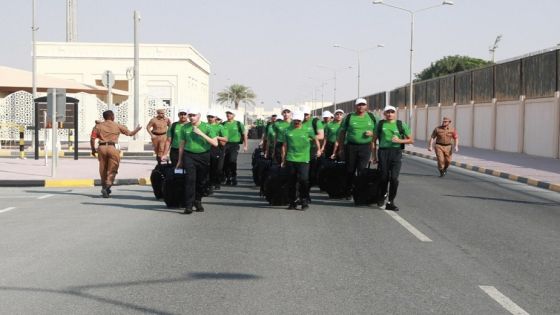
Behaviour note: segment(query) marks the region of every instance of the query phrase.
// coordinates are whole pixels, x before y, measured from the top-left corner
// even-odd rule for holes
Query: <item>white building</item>
[[[165,108],[169,116],[175,120],[177,109],[196,106],[203,111],[207,110],[209,102],[209,84],[210,62],[189,44],[141,44],[139,50],[140,55],[139,68],[140,80],[139,85],[140,125],[145,126],[150,118],[154,116],[156,108]],[[134,58],[134,45],[125,43],[44,42],[38,42],[37,47],[37,73],[72,80],[92,85],[101,85],[101,74],[107,70],[113,71],[115,78],[114,88],[128,92],[129,96],[114,96],[116,117],[119,122],[133,129],[134,91],[133,72]],[[103,111],[107,109],[106,98],[81,93],[73,96],[80,99],[80,139],[86,139],[95,119],[99,119]],[[146,137],[146,131],[139,134]]]

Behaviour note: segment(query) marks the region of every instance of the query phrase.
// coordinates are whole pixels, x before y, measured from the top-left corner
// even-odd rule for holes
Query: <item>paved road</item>
[[[462,170],[454,170],[444,179],[437,178],[433,162],[406,157],[402,174],[398,215],[370,207],[353,207],[348,201],[330,200],[316,192],[311,210],[302,212],[267,206],[250,183],[249,172],[244,170],[240,186],[223,190],[205,201],[207,212],[184,215],[165,208],[152,197],[150,186],[116,186],[113,199],[100,199],[98,189],[0,188],[0,313],[5,314],[508,314],[512,312],[538,314],[560,314],[560,194]]]

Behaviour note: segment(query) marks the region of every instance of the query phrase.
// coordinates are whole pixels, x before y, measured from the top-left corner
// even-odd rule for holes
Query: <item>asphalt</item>
[[[396,214],[430,239],[423,242],[393,218],[393,214],[374,207],[354,207],[350,201],[329,199],[313,188],[311,208],[304,212],[269,206],[250,182],[249,155],[241,155],[239,187],[227,187],[203,200],[206,212],[184,215],[155,200],[150,187],[135,185],[114,187],[111,199],[100,198],[98,188],[7,187],[0,189],[0,253],[0,313],[11,314],[510,314],[481,288],[493,287],[529,314],[559,314],[560,266],[560,195],[555,192],[459,168],[454,169],[444,178],[437,177],[433,161],[412,156],[404,157],[397,203],[402,209]]]
[[[560,159],[548,158],[527,155],[466,147],[460,147],[460,151],[453,154],[453,167],[465,169],[503,178],[549,190],[560,192]],[[83,153],[78,160],[74,160],[67,153],[66,157],[59,158],[59,162],[55,172],[55,176],[52,175],[51,159],[46,166],[44,158],[37,160],[32,158],[20,159],[14,156],[0,158],[0,187],[24,187],[35,186],[58,187],[88,187],[99,185],[98,165],[97,160]],[[124,152],[117,178],[116,185],[150,185],[149,175],[155,164],[155,159],[149,150],[144,152],[136,153]],[[428,151],[426,142],[416,141],[415,145],[408,145],[405,150],[406,154],[428,159],[435,160],[435,154]],[[249,155],[257,144],[255,140],[250,140]],[[434,161],[434,172],[437,172]]]

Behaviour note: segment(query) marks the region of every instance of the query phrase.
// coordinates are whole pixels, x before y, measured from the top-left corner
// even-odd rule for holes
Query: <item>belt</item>
[[[436,143],[436,145],[446,146],[450,146],[452,144],[448,144]]]
[[[116,144],[113,142],[99,142],[99,145],[110,145],[114,146]]]
[[[167,132],[160,133],[152,132],[152,134],[160,136],[161,135],[165,135],[166,133]]]

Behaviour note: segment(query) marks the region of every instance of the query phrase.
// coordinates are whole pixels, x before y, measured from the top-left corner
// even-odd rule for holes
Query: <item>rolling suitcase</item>
[[[184,202],[185,186],[186,181],[185,177],[185,173],[184,169],[177,169],[173,168],[171,169],[167,169],[163,187],[163,198],[165,203],[168,208],[179,208],[185,206]]]
[[[290,200],[289,194],[290,182],[290,177],[286,169],[280,168],[280,165],[272,165],[266,173],[266,177],[261,188],[263,194],[270,205],[275,206],[284,206],[289,204]]]
[[[352,192],[355,205],[369,205],[377,202],[379,198],[379,189],[381,178],[381,172],[377,169],[371,169],[368,164],[368,167],[360,172],[354,179],[354,184]]]
[[[165,178],[168,169],[173,169],[172,164],[168,162],[163,164],[159,162],[152,171],[150,176],[150,180],[154,195],[157,200],[163,199],[163,185]]]
[[[346,169],[346,163],[332,160],[328,159],[324,159],[318,173],[318,184],[320,189],[328,194],[329,198],[338,199],[346,197],[347,190],[345,185]]]

